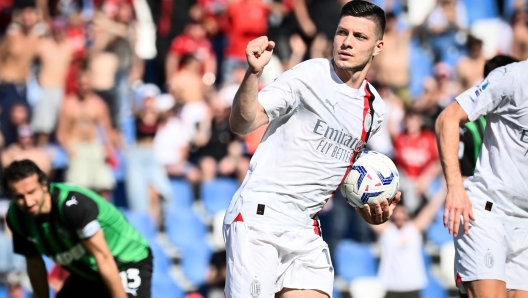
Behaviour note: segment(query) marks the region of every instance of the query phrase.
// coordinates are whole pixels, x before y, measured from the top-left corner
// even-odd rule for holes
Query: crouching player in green
[[[5,169],[2,179],[2,187],[7,196],[12,200],[8,212],[7,221],[13,235],[14,252],[25,256],[28,273],[36,298],[49,298],[49,291],[46,268],[41,255],[46,255],[71,273],[61,290],[56,297],[60,298],[79,297],[105,297],[120,298],[131,297],[142,298],[151,296],[151,280],[153,267],[151,251],[147,242],[126,220],[120,211],[94,192],[69,184],[49,183],[47,177],[31,160],[14,161]]]

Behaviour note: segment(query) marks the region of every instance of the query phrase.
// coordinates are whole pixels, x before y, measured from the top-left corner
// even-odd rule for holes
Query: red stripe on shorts
[[[235,218],[233,222],[244,222],[243,218],[241,214],[242,213],[239,213],[236,218]]]

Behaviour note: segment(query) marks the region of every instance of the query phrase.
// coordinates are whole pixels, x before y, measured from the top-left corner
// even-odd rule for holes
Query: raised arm
[[[436,130],[438,146],[440,158],[447,184],[448,193],[447,191],[444,215],[444,226],[449,226],[449,233],[457,236],[460,223],[460,215],[463,215],[464,225],[464,233],[468,234],[469,226],[469,219],[474,220],[472,205],[464,188],[458,157],[459,135],[459,126],[468,122],[468,115],[456,100],[448,106],[439,116],[436,123]]]
[[[263,36],[251,41],[247,46],[246,51],[247,59],[249,66],[245,76],[236,94],[233,102],[230,120],[230,126],[232,131],[237,134],[244,135],[252,132],[269,121],[268,117],[263,107],[258,101],[258,89],[259,79],[263,69],[267,65],[271,58],[274,46],[274,42],[268,40],[267,36]]]
[[[413,222],[416,227],[420,232],[424,232],[429,226],[434,219],[437,212],[441,207],[445,197],[446,193],[445,188],[442,188],[440,192],[431,200],[428,203],[419,213],[416,217]]]

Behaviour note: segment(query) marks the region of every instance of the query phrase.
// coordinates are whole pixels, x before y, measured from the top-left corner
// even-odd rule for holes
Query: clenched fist
[[[273,41],[269,41],[266,36],[262,36],[249,42],[246,48],[246,55],[249,66],[250,71],[253,73],[260,74],[264,68],[269,62],[271,58],[275,44]]]

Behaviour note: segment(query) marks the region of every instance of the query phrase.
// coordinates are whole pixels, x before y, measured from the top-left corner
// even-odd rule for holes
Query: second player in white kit
[[[481,84],[464,92],[442,113],[437,123],[441,156],[448,185],[448,193],[444,218],[445,224],[449,223],[449,231],[455,235],[456,256],[455,260],[456,280],[459,287],[468,291],[470,298],[477,297],[528,297],[528,71],[528,60],[498,68],[489,74]],[[487,124],[481,153],[478,159],[475,174],[462,185],[457,156],[457,147],[453,148],[453,144],[458,145],[458,124],[476,119],[486,115]]]
[[[270,58],[274,44],[263,37],[251,42],[247,49],[249,69],[234,101],[230,127],[237,133],[246,134],[269,122],[267,130],[252,160],[246,178],[230,204],[224,220],[224,234],[226,241],[228,263],[225,293],[227,298],[242,297],[331,297],[334,274],[327,245],[321,238],[317,214],[343,181],[350,169],[351,165],[370,137],[380,128],[384,118],[385,109],[383,101],[365,78],[373,57],[381,52],[385,19],[383,9],[364,1],[351,1],[343,7],[341,19],[334,40],[334,58],[309,60],[284,73],[257,95],[258,76]],[[392,203],[376,204],[372,211],[367,204],[360,214],[368,223],[379,224],[387,221],[399,199],[399,193]]]

